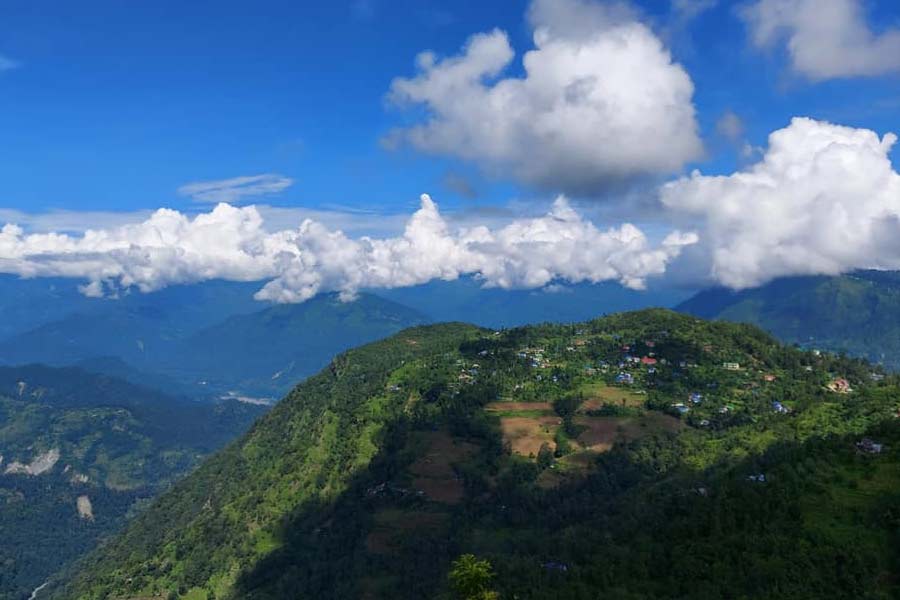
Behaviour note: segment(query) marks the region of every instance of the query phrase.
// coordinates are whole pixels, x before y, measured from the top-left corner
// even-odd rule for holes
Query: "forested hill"
[[[72,368],[60,369],[34,365],[20,368],[0,368],[0,566],[0,599],[27,598],[33,589],[69,561],[89,552],[99,539],[120,529],[127,514],[136,512],[148,499],[193,467],[202,458],[244,432],[263,409],[233,401],[205,405],[173,397],[113,378]]]
[[[117,537],[47,588],[47,598],[482,598],[891,598],[900,582],[900,382],[864,362],[782,346],[753,326],[706,321],[660,309],[616,315],[574,326],[537,326],[496,332],[458,324],[419,327],[340,355],[327,369],[298,386],[239,441],[222,450],[158,500]]]
[[[787,343],[796,343],[808,348],[847,352],[897,370],[900,366],[900,274],[896,272],[862,271],[835,277],[819,276],[782,278],[761,287],[736,292],[725,289],[714,289],[701,292],[678,306],[676,310],[704,318],[750,323],[761,327]]]

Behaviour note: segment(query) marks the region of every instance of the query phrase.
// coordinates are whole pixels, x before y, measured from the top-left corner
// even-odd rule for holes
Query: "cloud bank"
[[[860,0],[759,0],[742,8],[740,14],[748,25],[753,43],[760,48],[767,48],[784,41],[793,69],[813,81],[860,76],[873,76],[900,71],[900,29],[894,27],[876,35],[866,22],[863,4]]]
[[[252,198],[277,194],[287,189],[294,183],[293,179],[277,174],[262,174],[251,176],[244,176],[221,180],[193,182],[179,187],[177,191],[179,195],[189,197],[196,202],[205,203],[239,203],[246,198]]]
[[[425,121],[408,128],[395,130],[388,139],[393,143],[409,143],[418,150],[470,160],[492,172],[549,190],[589,195],[608,188],[611,183],[646,174],[671,173],[702,154],[692,98],[694,89],[691,79],[649,27],[638,21],[625,4],[595,4],[582,0],[534,0],[528,15],[533,31],[534,48],[523,56],[524,77],[502,77],[515,56],[506,33],[498,29],[470,37],[459,55],[440,59],[428,51],[417,57],[419,73],[415,77],[394,79],[388,98],[396,105],[426,109]]]
[[[147,293],[171,284],[217,279],[267,282],[256,295],[257,299],[285,303],[302,302],[321,292],[336,291],[349,298],[362,288],[388,288],[416,285],[435,279],[452,280],[464,275],[478,276],[486,285],[507,288],[539,288],[558,280],[575,283],[614,280],[633,288],[642,288],[647,277],[664,273],[667,263],[698,238],[692,233],[672,232],[655,248],[638,228],[629,224],[603,231],[584,219],[561,197],[544,217],[516,220],[495,229],[479,226],[452,231],[434,202],[423,194],[420,209],[411,216],[402,235],[395,237],[354,239],[307,218],[298,229],[266,232],[259,209],[220,204],[211,211],[192,218],[173,210],[161,209],[141,223],[85,232],[83,236],[49,233],[26,234],[19,226],[8,224],[0,230],[0,271],[28,277],[59,276],[87,279],[83,293],[98,296],[132,285]]]
[[[760,161],[747,169],[725,176],[705,176],[698,172],[662,186],[661,199],[665,206],[678,216],[701,220],[702,242],[711,255],[711,276],[718,282],[733,288],[754,287],[779,276],[817,274],[834,275],[856,269],[900,269],[900,175],[893,168],[888,153],[898,137],[890,132],[881,138],[873,131],[840,126],[805,118],[794,118],[789,126],[771,134],[766,152]]]

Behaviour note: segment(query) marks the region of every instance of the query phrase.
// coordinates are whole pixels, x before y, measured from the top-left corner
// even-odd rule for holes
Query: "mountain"
[[[5,339],[47,323],[58,320],[76,312],[88,310],[91,306],[100,303],[95,299],[87,298],[78,291],[78,283],[72,279],[50,278],[24,279],[9,274],[0,274],[0,314],[4,314],[4,319],[0,320],[0,339]]]
[[[388,300],[363,293],[353,302],[340,302],[334,294],[321,295],[303,304],[266,307],[253,299],[247,284],[211,283],[195,286],[183,286],[146,295],[135,294],[118,301],[106,300],[104,305],[88,312],[72,314],[0,342],[0,364],[46,363],[57,366],[82,365],[89,369],[121,377],[138,384],[147,383],[169,391],[196,396],[219,396],[230,391],[242,396],[279,396],[291,388],[296,382],[323,367],[339,351],[395,333],[400,329],[427,321],[422,314]]]
[[[242,433],[261,412],[261,408],[232,401],[211,405],[175,398],[110,377],[88,373],[80,369],[33,365],[19,368],[0,368],[0,532],[0,598],[23,598],[62,565],[90,550],[101,538],[120,528],[128,514],[135,512],[156,493],[192,468],[199,460]]]
[[[115,356],[138,369],[153,371],[156,366],[166,361],[179,342],[194,333],[234,315],[258,311],[261,305],[252,298],[254,288],[250,284],[213,281],[195,285],[175,286],[150,294],[130,293],[118,299],[88,299],[74,304],[80,309],[16,334],[0,342],[0,364],[25,364],[33,362],[62,366],[100,357]],[[20,312],[27,313],[27,307],[19,307]]]
[[[183,379],[202,379],[216,382],[217,388],[239,390],[244,394],[281,396],[299,381],[323,368],[337,354],[352,347],[388,336],[408,327],[428,322],[427,317],[414,310],[374,295],[362,294],[350,302],[343,302],[334,294],[323,294],[301,304],[278,305],[246,315],[238,315],[200,331],[183,341],[175,351],[178,363],[165,369]]]
[[[166,492],[114,539],[47,585],[46,598],[185,598],[189,599],[340,598],[886,598],[897,592],[900,575],[900,380],[862,361],[786,347],[753,326],[701,320],[661,309],[609,316],[579,325],[542,325],[496,332],[458,323],[418,327],[339,355],[327,368],[300,384],[247,433]]]
[[[689,293],[673,289],[653,289],[642,291],[631,290],[613,282],[593,284],[553,285],[537,290],[507,290],[496,288],[486,288],[476,279],[465,277],[454,281],[435,281],[419,286],[373,291],[373,293],[418,310],[427,315],[435,322],[464,321],[487,327],[511,327],[544,322],[567,323],[583,321],[600,315],[657,306],[670,307],[686,299]]]
[[[785,342],[822,350],[841,351],[881,363],[892,369],[900,369],[900,272],[863,271],[836,277],[799,277],[779,279],[761,287],[737,292],[723,289],[714,289],[702,292],[678,306],[677,310],[705,318],[750,323],[760,326]]]

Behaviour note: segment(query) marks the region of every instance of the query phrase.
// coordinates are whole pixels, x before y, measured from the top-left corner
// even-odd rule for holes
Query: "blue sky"
[[[843,272],[858,268],[900,268],[900,253],[892,244],[900,217],[899,153],[885,133],[900,130],[900,4],[889,0],[722,0],[620,1],[604,0],[251,2],[62,2],[9,0],[0,10],[0,221],[24,226],[0,231],[0,270],[25,276],[69,276],[87,279],[86,293],[100,294],[118,286],[150,289],[214,277],[270,282],[265,299],[299,301],[318,291],[402,286],[471,274],[499,287],[542,287],[552,282],[615,281],[636,289],[663,275],[703,285],[753,286],[782,275]],[[213,210],[210,198],[255,206]],[[28,235],[42,230],[76,234],[49,240]],[[382,245],[356,242],[361,233],[379,234]],[[87,227],[102,228],[102,235],[83,240],[77,235]],[[325,226],[296,232],[304,217]],[[415,212],[411,234],[395,236]],[[179,210],[146,220],[161,206]],[[419,198],[430,193],[442,211]],[[571,201],[550,207],[560,192]]]
[[[294,178],[295,186],[273,202],[286,205],[332,205],[401,210],[416,206],[418,194],[428,190],[446,206],[462,203],[491,204],[539,194],[496,178],[480,176],[477,166],[405,151],[385,151],[377,140],[408,116],[384,103],[392,78],[412,75],[415,54],[429,48],[442,55],[454,55],[469,35],[499,27],[507,31],[519,53],[532,45],[525,17],[527,2],[253,2],[39,2],[13,0],[4,4],[0,30],[0,53],[21,65],[0,75],[0,206],[32,211],[60,208],[83,210],[131,210],[161,206],[190,207],[190,201],[174,193],[185,182],[275,172]],[[761,146],[770,131],[784,126],[794,115],[806,115],[883,132],[900,128],[900,81],[897,77],[844,79],[811,84],[787,70],[782,51],[756,52],[748,46],[745,24],[736,16],[734,3],[722,2],[681,27],[674,23],[667,2],[643,2],[646,19],[668,40],[675,59],[683,64],[696,84],[695,102],[708,156],[694,165],[710,173],[730,170],[737,160],[734,148],[714,132],[716,121],[726,109],[741,117],[751,143]],[[871,3],[871,22],[882,27],[900,22],[900,5],[893,2]],[[478,197],[466,199],[445,184],[448,173],[471,181]]]

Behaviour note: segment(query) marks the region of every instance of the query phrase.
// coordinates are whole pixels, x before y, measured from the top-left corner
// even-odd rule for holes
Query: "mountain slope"
[[[417,311],[373,295],[362,294],[352,302],[341,302],[335,294],[324,294],[301,304],[273,306],[250,314],[235,316],[198,332],[182,342],[174,352],[178,362],[165,369],[182,379],[202,379],[216,382],[219,389],[235,389],[245,394],[281,396],[292,388],[297,382],[321,369],[337,354],[352,347],[388,336],[408,327],[426,322],[427,318]]]
[[[120,535],[47,590],[53,598],[454,598],[446,577],[452,558],[470,552],[490,559],[497,572],[491,586],[507,598],[786,597],[887,597],[899,574],[897,488],[900,477],[898,380],[880,375],[863,362],[782,347],[757,329],[654,310],[608,317],[577,326],[537,326],[495,333],[460,324],[419,327],[339,356],[328,368],[298,386],[239,441],[220,452],[158,500]],[[839,373],[853,389],[831,392],[826,387]]]
[[[802,277],[779,279],[761,287],[738,292],[722,289],[704,290],[675,309],[701,317],[756,324],[786,342],[823,350],[842,351],[884,364],[894,370],[900,367],[900,273],[867,271],[836,277]]]
[[[94,375],[75,368],[59,369],[34,365],[20,368],[0,368],[0,531],[0,598],[22,598],[66,562],[89,551],[99,539],[120,527],[126,515],[196,464],[198,460],[243,432],[262,409],[233,402],[205,405],[174,398],[109,377]]]
[[[170,391],[178,391],[194,396],[219,396],[232,390],[239,396],[281,396],[298,381],[322,368],[337,352],[393,334],[403,328],[428,321],[421,313],[379,297],[363,294],[353,302],[340,302],[335,294],[323,295],[299,305],[266,306],[252,300],[245,287],[233,288],[222,282],[221,288],[211,285],[132,296],[120,301],[105,301],[104,308],[72,315],[0,342],[0,364],[48,363],[56,366],[83,365],[139,383],[152,381]],[[222,306],[216,306],[217,291],[223,294]]]
[[[379,290],[372,292],[415,309],[431,317],[434,322],[463,321],[486,327],[511,327],[544,322],[567,323],[583,321],[599,315],[658,306],[673,306],[688,296],[681,291],[653,289],[642,291],[631,290],[611,281],[594,284],[560,285],[537,290],[508,290],[496,288],[484,288],[482,282],[466,277],[454,281],[435,281],[414,287]]]

